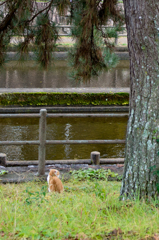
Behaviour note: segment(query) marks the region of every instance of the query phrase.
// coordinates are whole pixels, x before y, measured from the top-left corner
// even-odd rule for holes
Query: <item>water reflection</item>
[[[0,69],[0,88],[54,88],[83,87],[96,87],[100,88],[107,87],[129,87],[130,78],[129,69],[129,61],[124,60],[119,63],[117,67],[108,72],[103,72],[97,79],[93,78],[87,83],[79,82],[75,82],[74,80],[70,80],[68,76],[68,72],[69,68],[67,66],[67,61],[56,61],[54,65],[53,65],[46,71],[43,70],[37,67],[35,61],[28,61],[23,65],[19,64],[15,61],[7,63],[4,67]]]
[[[47,119],[47,140],[89,140],[116,139],[125,139],[126,132],[127,118],[125,117],[123,118],[63,118],[53,119],[51,118]],[[100,152],[102,157],[106,158],[109,157],[124,157],[124,150],[125,146],[122,144],[108,144],[74,145],[70,145],[48,145],[46,149],[46,159],[50,160],[63,159],[90,159],[90,152],[95,150]],[[39,130],[39,120],[35,118],[36,119],[14,118],[8,118],[4,119],[0,119],[1,128],[0,129],[0,141],[12,140],[38,140]],[[6,153],[8,160],[38,160],[38,146],[23,146],[0,146],[0,152]]]
[[[71,124],[67,123],[66,122],[65,129],[65,140],[70,140],[70,136]],[[69,144],[65,145],[64,146],[64,150],[66,158],[68,159],[71,151],[71,148]]]

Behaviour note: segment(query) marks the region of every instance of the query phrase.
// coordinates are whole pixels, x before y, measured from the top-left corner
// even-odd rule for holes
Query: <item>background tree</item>
[[[122,11],[119,7],[117,0],[72,0],[48,0],[42,9],[38,9],[37,4],[35,0],[3,0],[0,5],[4,7],[0,12],[0,55],[1,57],[0,62],[1,66],[5,60],[4,54],[12,36],[23,36],[23,40],[19,43],[18,48],[21,60],[24,59],[29,51],[29,44],[33,42],[38,62],[44,67],[47,68],[52,59],[52,53],[55,49],[57,40],[59,37],[57,29],[54,22],[52,22],[51,13],[55,7],[60,15],[63,15],[66,10],[70,12],[70,21],[73,27],[72,32],[73,37],[76,39],[76,44],[69,54],[72,71],[71,77],[78,79],[76,80],[84,79],[88,80],[93,75],[97,75],[103,68],[107,69],[114,66],[117,62],[117,58],[115,55],[111,54],[114,43],[109,41],[111,37],[115,38],[117,35],[117,31],[123,30],[122,26],[124,18],[123,19]],[[103,30],[103,25],[106,25],[110,20],[113,20],[115,28]],[[107,48],[111,49],[110,51],[105,49],[104,44]]]
[[[127,28],[129,53],[130,57],[130,77],[131,81],[130,86],[130,106],[129,119],[127,128],[125,167],[121,191],[121,195],[122,199],[139,196],[141,198],[155,197],[157,194],[157,186],[158,182],[157,175],[154,175],[153,168],[159,164],[159,157],[157,153],[159,149],[156,142],[157,132],[159,132],[159,0],[124,0],[125,13],[125,17]]]

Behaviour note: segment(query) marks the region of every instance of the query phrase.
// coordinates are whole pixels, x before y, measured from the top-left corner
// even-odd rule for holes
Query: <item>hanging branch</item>
[[[47,10],[46,14],[48,14],[48,12],[50,9],[54,1],[55,0],[51,0],[50,4],[45,8],[41,10],[37,13],[30,19],[24,22],[28,23],[33,22],[33,21],[36,17],[42,13]]]
[[[113,18],[117,22],[123,18],[119,15],[120,10],[116,10],[117,0],[110,0],[108,1],[104,0],[102,4],[100,0],[84,0],[79,4],[77,0],[73,3],[77,10],[74,13],[74,28],[72,31],[73,35],[76,40],[76,44],[74,49],[70,53],[70,57],[72,62],[71,67],[72,65],[72,72],[71,77],[77,80],[82,80],[87,81],[93,76],[98,76],[99,72],[103,69],[107,69],[113,66],[110,62],[114,63],[114,67],[117,59],[107,51],[103,50],[104,46],[100,46],[96,39],[99,34],[101,41],[105,42],[107,48],[111,48],[113,45],[109,40],[113,33],[109,32],[103,32],[102,25],[107,23],[108,19]]]
[[[4,2],[0,3],[0,7],[1,6],[6,3],[6,1],[2,1]]]
[[[17,10],[22,3],[22,1],[20,0],[15,4],[14,3],[11,9],[13,9],[8,13],[4,19],[0,24],[0,32],[6,30],[8,27],[12,22],[13,17],[14,17]]]
[[[55,47],[57,39],[58,39],[58,33],[55,24],[50,22],[48,15],[44,14],[42,14],[38,16],[37,21],[37,26],[35,32],[36,37],[35,40],[35,44],[37,47],[36,56],[37,54],[37,60],[43,68],[47,68],[52,59],[52,53]]]
[[[46,69],[51,60],[52,51],[54,51],[56,42],[58,38],[58,33],[54,23],[50,20],[49,12],[54,5],[60,15],[70,7],[71,14],[70,19],[73,25],[72,34],[76,41],[75,47],[71,51],[69,55],[71,59],[72,77],[78,80],[83,79],[87,81],[92,76],[96,76],[104,69],[108,69],[110,66],[110,62],[116,62],[113,60],[108,58],[107,56],[111,57],[109,52],[104,49],[104,42],[107,48],[112,46],[112,45],[108,38],[114,37],[115,32],[102,29],[103,24],[105,25],[109,19],[113,20],[115,24],[120,25],[123,23],[123,18],[120,10],[117,5],[119,0],[71,0],[49,0],[47,6],[40,10],[38,9],[36,0],[6,0],[5,3],[9,12],[0,24],[0,32],[7,34],[10,36],[14,35],[23,36],[25,40],[18,45],[21,57],[29,51],[29,45],[32,41],[37,50],[37,59],[41,64]],[[1,40],[0,51],[3,52],[4,46],[4,36]],[[36,23],[33,23],[36,18]]]

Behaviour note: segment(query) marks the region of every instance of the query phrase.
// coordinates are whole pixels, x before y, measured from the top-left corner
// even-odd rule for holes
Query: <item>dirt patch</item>
[[[33,165],[18,167],[20,166],[14,167],[8,167],[4,168],[3,166],[3,170],[5,170],[9,173],[2,175],[0,175],[0,183],[15,183],[26,182],[34,180],[38,180],[46,181],[47,176],[50,169],[53,168],[59,170],[64,180],[66,180],[70,178],[70,171],[73,170],[86,169],[90,168],[97,169],[103,168],[101,169],[109,169],[113,172],[118,173],[119,176],[122,176],[123,172],[123,168],[124,166],[123,164],[105,165],[95,166],[97,165],[79,164],[69,164],[71,165],[63,164],[56,164],[52,165],[47,165],[45,168],[45,176],[39,177],[38,174],[38,167],[37,165]],[[113,180],[111,177],[109,180]]]

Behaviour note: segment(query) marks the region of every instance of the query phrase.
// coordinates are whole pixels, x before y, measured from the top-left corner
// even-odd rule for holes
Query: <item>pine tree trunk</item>
[[[159,157],[157,153],[159,149],[159,144],[156,142],[157,130],[159,134],[159,0],[124,0],[125,14],[128,37],[128,43],[130,59],[130,77],[131,81],[130,86],[130,107],[126,141],[125,158],[125,164],[123,180],[121,190],[121,198],[124,199],[133,197],[147,198],[156,196],[157,192],[156,186],[158,181],[157,176],[153,174],[152,167],[159,165]]]

